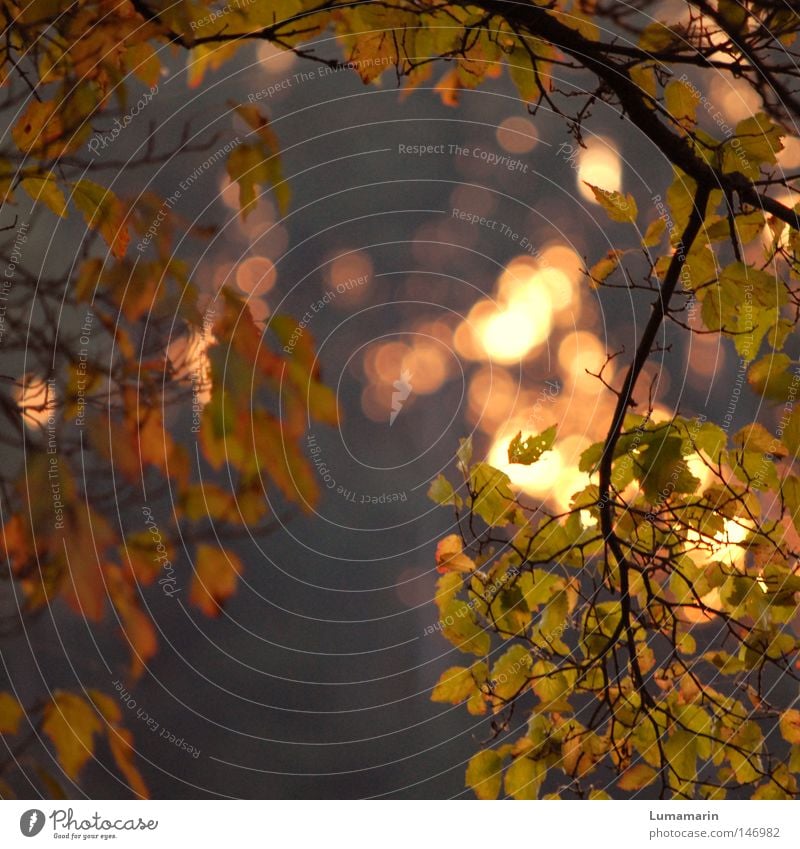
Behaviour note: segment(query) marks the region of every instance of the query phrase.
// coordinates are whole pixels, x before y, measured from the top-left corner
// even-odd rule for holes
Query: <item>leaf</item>
[[[779,725],[782,737],[788,742],[794,744],[800,744],[800,710],[790,709],[781,714]]]
[[[456,704],[472,696],[478,689],[472,668],[456,666],[449,668],[443,672],[432,692],[431,701]],[[486,665],[482,663],[475,666],[482,667],[484,680],[486,676]]]
[[[481,462],[475,465],[470,471],[470,486],[475,495],[473,506],[474,512],[484,520],[491,527],[507,525],[509,521],[509,515],[514,509],[514,497],[510,487],[510,479],[508,475],[486,463]]]
[[[781,485],[781,490],[788,514],[796,530],[800,533],[800,479],[789,474],[783,481]]]
[[[133,747],[133,735],[129,730],[117,727],[109,727],[107,737],[111,753],[122,774],[128,782],[130,789],[141,798],[149,799],[149,792],[141,774],[134,763],[135,751]]]
[[[440,474],[432,481],[427,494],[429,499],[440,505],[453,505],[460,509],[462,504],[462,500],[455,491],[452,485],[444,475]]]
[[[761,112],[736,124],[734,137],[727,141],[724,147],[723,162],[723,170],[728,173],[737,171],[753,178],[759,176],[761,164],[777,164],[776,154],[783,150],[781,138],[785,133],[779,126],[772,122],[765,113]]]
[[[94,736],[103,730],[100,720],[94,708],[84,699],[76,694],[60,690],[55,692],[52,702],[48,703],[44,709],[43,715],[42,730],[53,741],[58,759],[65,772],[71,779],[75,780],[83,766],[94,752]]]
[[[618,267],[621,259],[625,251],[613,249],[608,252],[606,257],[595,263],[589,271],[589,281],[590,285],[593,289],[597,289]]]
[[[64,142],[59,142],[64,134],[64,128],[62,119],[59,113],[59,101],[42,101],[31,99],[22,116],[11,130],[12,139],[20,150],[25,153],[43,157],[61,152],[65,146]]]
[[[508,449],[509,462],[517,464],[530,465],[538,461],[543,453],[550,450],[554,444],[557,426],[553,425],[536,436],[528,436],[523,442],[521,431],[512,440]]]
[[[607,190],[585,182],[592,191],[597,201],[606,212],[611,220],[622,223],[635,223],[638,212],[636,201],[631,194],[623,195],[619,192]]]
[[[459,447],[456,453],[456,457],[459,465],[463,472],[467,473],[471,464],[473,455],[473,450],[472,437],[470,436],[459,440]]]
[[[653,247],[659,244],[666,228],[666,219],[660,216],[649,224],[641,243],[646,247]]]
[[[691,795],[691,788],[696,778],[697,740],[691,733],[683,730],[678,730],[668,737],[663,744],[664,753],[668,768],[669,782],[671,787],[679,793]]]
[[[652,783],[658,775],[657,771],[646,764],[637,764],[624,772],[618,783],[619,788],[626,791],[635,791],[640,790]]]
[[[484,750],[473,756],[469,761],[466,772],[466,786],[470,787],[479,799],[488,800],[497,799],[500,793],[502,778],[502,760],[499,754],[493,750]]]
[[[210,617],[220,615],[223,604],[235,591],[239,574],[244,570],[237,555],[224,549],[204,544],[197,545],[189,597],[190,602],[194,604]]]
[[[733,437],[733,444],[743,451],[752,452],[759,452],[765,454],[773,452],[777,452],[780,447],[780,441],[775,438],[764,426],[757,422],[743,426]]]
[[[14,734],[18,733],[20,723],[24,715],[24,711],[18,700],[9,693],[5,692],[0,692],[0,734]]]
[[[788,449],[792,458],[797,458],[800,453],[800,406],[795,407],[783,429],[781,436],[784,444]]]
[[[672,117],[681,124],[692,123],[696,122],[696,112],[700,97],[699,91],[693,86],[682,80],[672,80],[666,85],[664,92],[666,108]]]
[[[775,401],[784,402],[790,394],[792,387],[796,384],[798,379],[796,375],[789,372],[789,368],[793,365],[792,360],[784,353],[772,353],[764,356],[749,367],[747,377],[749,383],[753,391],[764,397]]]
[[[518,800],[536,800],[547,773],[547,764],[541,760],[534,760],[523,756],[515,759],[508,768],[505,775],[505,790],[507,794]]]
[[[55,175],[51,172],[46,172],[41,175],[23,178],[20,182],[21,186],[34,201],[43,203],[55,214],[63,218],[67,218],[67,202],[57,183]]]
[[[514,645],[498,658],[491,670],[489,684],[493,693],[503,699],[509,699],[517,695],[526,686],[532,665],[532,658],[529,652],[521,645]]]
[[[488,654],[491,646],[490,633],[477,624],[473,607],[467,602],[454,598],[442,606],[441,613],[442,632],[446,639],[461,652],[472,654],[480,657]],[[453,575],[460,581],[458,575]]]
[[[476,565],[472,559],[463,553],[463,545],[460,535],[452,534],[444,538],[438,543],[435,556],[437,565],[437,571],[442,574],[449,572],[470,573],[476,569]]]
[[[130,238],[126,221],[126,211],[120,200],[109,190],[87,179],[82,179],[73,185],[71,197],[77,208],[81,211],[88,226],[98,231],[108,245],[113,255],[120,260],[125,255]]]

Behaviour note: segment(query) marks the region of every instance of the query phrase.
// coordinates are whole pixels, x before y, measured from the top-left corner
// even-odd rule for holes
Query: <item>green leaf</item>
[[[470,759],[466,772],[466,786],[470,787],[479,799],[488,800],[498,799],[502,781],[502,760],[499,754],[493,750],[484,750],[479,752]]]
[[[555,439],[557,427],[553,425],[536,436],[529,436],[523,441],[521,430],[512,440],[508,449],[509,462],[524,465],[530,465],[538,461],[543,453],[552,449]]]
[[[457,460],[460,467],[465,474],[467,473],[471,464],[473,455],[473,450],[472,437],[470,436],[459,440],[459,447],[456,453]]]

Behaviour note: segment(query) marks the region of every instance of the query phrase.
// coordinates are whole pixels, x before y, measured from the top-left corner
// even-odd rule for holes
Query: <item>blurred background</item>
[[[301,516],[276,500],[271,506],[281,520],[274,532],[253,539],[246,532],[229,545],[245,564],[242,581],[220,617],[211,620],[186,604],[186,594],[148,590],[148,607],[160,633],[161,649],[131,693],[136,705],[122,717],[134,733],[143,773],[154,797],[453,797],[464,794],[464,764],[488,735],[487,720],[430,701],[430,690],[444,669],[464,659],[431,627],[434,623],[435,542],[453,529],[454,517],[425,496],[431,481],[441,470],[455,477],[453,460],[459,439],[472,434],[476,452],[507,472],[527,499],[562,508],[587,479],[576,470],[579,454],[606,433],[614,399],[592,372],[612,384],[626,366],[653,296],[646,292],[593,290],[583,273],[610,250],[637,243],[629,225],[610,223],[585,182],[635,195],[642,229],[659,217],[672,170],[629,123],[598,101],[580,144],[545,106],[530,116],[505,75],[489,80],[477,91],[455,89],[443,65],[429,86],[400,93],[391,74],[366,87],[353,71],[330,69],[263,46],[245,51],[194,89],[178,63],[164,76],[134,131],[121,133],[100,157],[130,158],[153,129],[156,145],[173,146],[187,128],[208,147],[132,173],[121,168],[115,191],[139,192],[145,184],[167,199],[187,180],[174,209],[208,234],[202,250],[177,248],[193,279],[210,296],[223,286],[247,295],[253,319],[266,325],[274,315],[291,314],[317,343],[323,380],[335,390],[342,414],[340,429],[311,426],[305,441],[324,495],[313,513]],[[125,653],[111,629],[95,628],[55,607],[23,636],[4,641],[2,656],[8,676],[23,690],[42,674],[52,685],[70,687],[75,679],[111,690]],[[699,414],[727,408],[738,359],[732,347],[711,335],[691,339],[669,326],[647,371],[657,414]],[[247,131],[230,103],[255,103],[270,117],[293,196],[284,216],[270,190],[246,220],[238,214],[238,190],[225,175],[224,158],[206,168],[208,155]],[[508,466],[507,443],[517,431],[538,432],[555,423],[560,427],[557,447],[533,467]],[[732,126],[758,108],[751,94],[698,72],[695,79]],[[94,762],[76,791],[97,798],[128,795],[125,786]],[[190,370],[206,355],[203,347],[178,338],[168,354]],[[171,431],[192,445],[192,410],[187,404],[172,411]],[[743,393],[731,430],[754,418],[758,400]],[[33,227],[26,249],[31,257],[45,253],[51,234]],[[48,254],[51,272],[71,251],[68,229]],[[781,155],[784,170],[800,166],[800,151],[791,143]],[[630,257],[631,279],[644,284],[646,257]],[[150,731],[138,708],[174,735],[171,743]],[[174,556],[179,588],[185,589],[186,552]],[[121,523],[141,526],[138,506]],[[152,510],[170,511],[168,494]],[[24,372],[24,361],[5,368]],[[205,479],[224,485],[224,474]],[[758,412],[767,425],[774,413]]]

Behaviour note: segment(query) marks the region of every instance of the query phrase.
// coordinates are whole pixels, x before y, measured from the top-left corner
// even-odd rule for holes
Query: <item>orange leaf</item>
[[[149,798],[149,792],[142,776],[134,764],[135,751],[133,747],[133,735],[129,730],[117,727],[108,727],[108,739],[110,750],[119,769],[128,782],[131,790],[139,796],[145,799]]]
[[[8,693],[4,692],[0,692],[0,734],[15,734],[18,732],[20,723],[24,715],[24,711],[18,700]]]
[[[66,774],[72,779],[76,779],[82,767],[94,752],[94,735],[102,731],[102,726],[95,710],[86,700],[76,694],[64,691],[56,691],[52,702],[45,707],[42,730],[53,741],[58,759]]]
[[[130,238],[126,218],[126,211],[121,201],[109,190],[91,181],[84,179],[74,183],[72,197],[76,206],[81,211],[88,226],[98,231],[110,248],[113,255],[119,259],[125,255]]]
[[[201,544],[197,548],[189,599],[207,615],[218,616],[221,611],[221,605],[235,592],[238,576],[242,571],[242,564],[236,555],[223,549]]]

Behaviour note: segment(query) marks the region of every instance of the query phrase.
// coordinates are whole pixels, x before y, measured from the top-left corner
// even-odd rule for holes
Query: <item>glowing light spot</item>
[[[564,381],[579,391],[595,391],[600,385],[598,379],[588,372],[595,374],[599,372],[606,358],[605,350],[599,339],[589,331],[578,331],[567,335],[562,341],[558,350],[558,360],[563,372]],[[605,379],[610,380],[613,376],[613,367],[609,364],[604,373]]]
[[[14,387],[14,396],[23,418],[24,424],[30,429],[34,430],[45,426],[55,407],[57,400],[54,393],[45,380],[38,375],[28,374],[21,379],[21,385]]]
[[[278,74],[286,71],[292,67],[296,58],[294,53],[289,50],[283,50],[277,47],[269,41],[261,41],[256,49],[256,56],[262,68],[270,74]]]
[[[223,176],[219,184],[219,198],[224,205],[230,209],[239,211],[239,186],[227,176]]]
[[[339,309],[348,310],[354,306],[362,303],[369,297],[373,270],[373,265],[369,256],[364,251],[354,251],[341,254],[330,262],[326,270],[326,277],[329,287],[335,291],[336,297],[331,301],[331,305]]]
[[[711,81],[710,98],[713,103],[718,104],[720,110],[728,121],[737,122],[751,117],[761,109],[761,99],[745,80],[737,80],[726,75],[715,75]]]
[[[447,361],[443,350],[438,346],[426,341],[420,341],[402,358],[401,373],[406,371],[412,375],[413,391],[420,394],[431,394],[437,391],[442,385],[448,374]],[[398,378],[400,374],[395,374],[394,381]]]
[[[784,148],[776,154],[779,166],[784,169],[793,169],[800,166],[800,138],[793,136],[786,136],[782,139]]]
[[[711,482],[713,478],[713,474],[701,457],[696,453],[686,456],[686,462],[689,473],[699,480],[701,489],[705,489]]]
[[[484,366],[471,377],[468,393],[468,403],[472,421],[479,424],[485,432],[492,433],[509,418],[520,392],[517,384],[503,368]]]
[[[545,339],[550,326],[550,315],[546,315],[546,326],[535,316],[526,315],[524,312],[511,309],[497,311],[485,321],[480,331],[481,341],[489,358],[500,363],[511,363],[520,361],[537,344]]]
[[[529,119],[519,116],[513,116],[502,121],[496,132],[497,143],[505,150],[510,153],[522,154],[530,152],[536,145],[538,141],[534,125]]]
[[[217,341],[212,334],[192,327],[187,335],[181,336],[171,342],[167,350],[167,357],[172,369],[172,376],[175,381],[192,387],[195,403],[203,406],[211,400],[213,382],[208,349]]]
[[[587,141],[587,148],[581,148],[578,159],[577,188],[585,199],[593,203],[597,203],[592,191],[586,183],[611,191],[619,191],[621,187],[621,161],[619,153],[613,141],[600,137],[595,137]]]
[[[264,294],[274,287],[277,277],[277,272],[275,266],[267,257],[249,257],[238,265],[236,272],[236,282],[241,291],[247,294]]]

